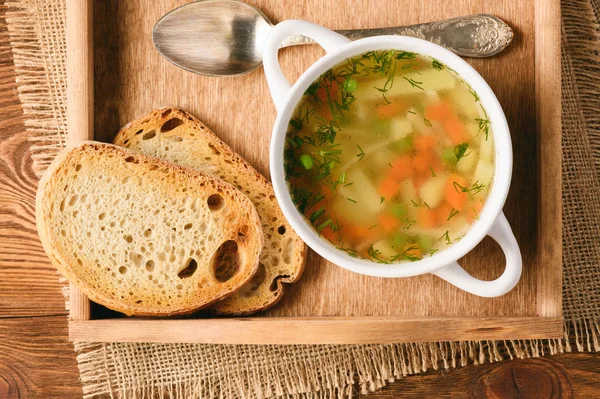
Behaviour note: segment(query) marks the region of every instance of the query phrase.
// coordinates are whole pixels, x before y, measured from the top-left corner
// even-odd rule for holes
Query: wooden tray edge
[[[560,54],[561,32],[561,8],[559,0],[535,0],[535,89],[536,129],[538,148],[538,173],[539,191],[545,194],[538,197],[538,249],[540,256],[540,263],[554,265],[545,272],[537,274],[537,314],[543,317],[562,317],[562,222],[562,162],[558,161],[562,159],[562,130],[561,83],[561,58]]]
[[[138,319],[73,320],[69,322],[69,337],[70,341],[185,343],[222,344],[366,344],[378,343],[383,344],[416,342],[500,340],[563,338],[563,317],[544,318],[535,317],[495,317],[483,318],[461,317],[426,317],[410,318],[388,317],[365,317],[263,318],[158,320]]]

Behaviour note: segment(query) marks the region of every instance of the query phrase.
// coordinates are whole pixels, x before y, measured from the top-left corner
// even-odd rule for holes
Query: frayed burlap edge
[[[300,397],[351,397],[355,385],[364,393],[372,392],[397,379],[429,370],[447,370],[470,364],[492,363],[507,359],[536,357],[572,351],[568,339],[549,340],[418,343],[387,345],[339,345],[285,346],[135,344],[115,343],[109,344],[77,343],[78,361],[84,387],[84,397],[91,398],[108,393],[113,397],[136,398],[177,398],[208,397],[229,398],[233,397],[260,398],[285,396]],[[193,359],[209,359],[216,355],[220,361],[216,369],[213,364],[199,364]],[[126,376],[135,373],[135,380]]]
[[[480,364],[508,359],[535,357],[573,351],[600,351],[600,328],[597,307],[587,312],[565,306],[565,339],[463,342],[421,343],[389,345],[336,346],[327,345],[305,346],[250,346],[166,344],[75,343],[85,398],[102,396],[134,398],[236,397],[261,398],[282,396],[303,397],[350,397],[355,384],[364,392],[373,391],[398,378],[430,370],[446,370],[470,364]],[[64,1],[20,0],[6,3],[11,10],[6,16],[13,49],[19,94],[24,109],[36,174],[41,174],[66,141],[66,116],[64,26]],[[579,128],[587,130],[596,165],[600,165],[600,126],[597,97],[600,90],[597,22],[588,0],[563,2],[563,23],[568,27],[564,40],[567,50],[563,52],[563,61],[576,76],[571,86],[582,114]],[[565,279],[565,295],[572,288]]]
[[[6,20],[12,46],[19,98],[23,108],[33,162],[33,170],[39,177],[66,143],[66,46],[63,32],[65,27],[64,8],[64,1],[18,0],[5,3],[9,10]]]

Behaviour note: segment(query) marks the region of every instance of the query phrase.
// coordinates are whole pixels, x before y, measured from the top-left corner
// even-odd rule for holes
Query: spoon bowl
[[[211,76],[230,76],[246,74],[258,68],[262,63],[262,44],[273,25],[261,11],[243,2],[228,0],[203,0],[178,7],[161,18],[153,28],[153,40],[159,53],[174,64],[186,70]]]

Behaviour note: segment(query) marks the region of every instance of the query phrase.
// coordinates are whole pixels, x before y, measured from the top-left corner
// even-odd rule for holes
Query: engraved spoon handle
[[[503,21],[495,16],[484,14],[477,14],[468,16],[453,18],[445,20],[407,26],[371,29],[343,30],[337,30],[336,32],[345,36],[352,40],[381,35],[400,35],[414,37],[430,41],[444,47],[460,56],[481,58],[495,55],[508,46],[512,40],[514,35],[512,29]],[[301,36],[296,36],[285,39],[280,47],[315,43],[311,39]]]

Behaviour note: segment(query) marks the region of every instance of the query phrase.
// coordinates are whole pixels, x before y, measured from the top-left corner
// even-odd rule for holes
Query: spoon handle
[[[503,21],[495,16],[484,14],[466,16],[408,26],[368,29],[346,30],[337,30],[336,32],[345,36],[352,40],[381,35],[399,35],[415,37],[435,43],[444,47],[460,56],[481,58],[495,55],[508,46],[512,40],[514,35],[512,29]],[[280,47],[315,43],[311,39],[301,36],[287,38]]]

